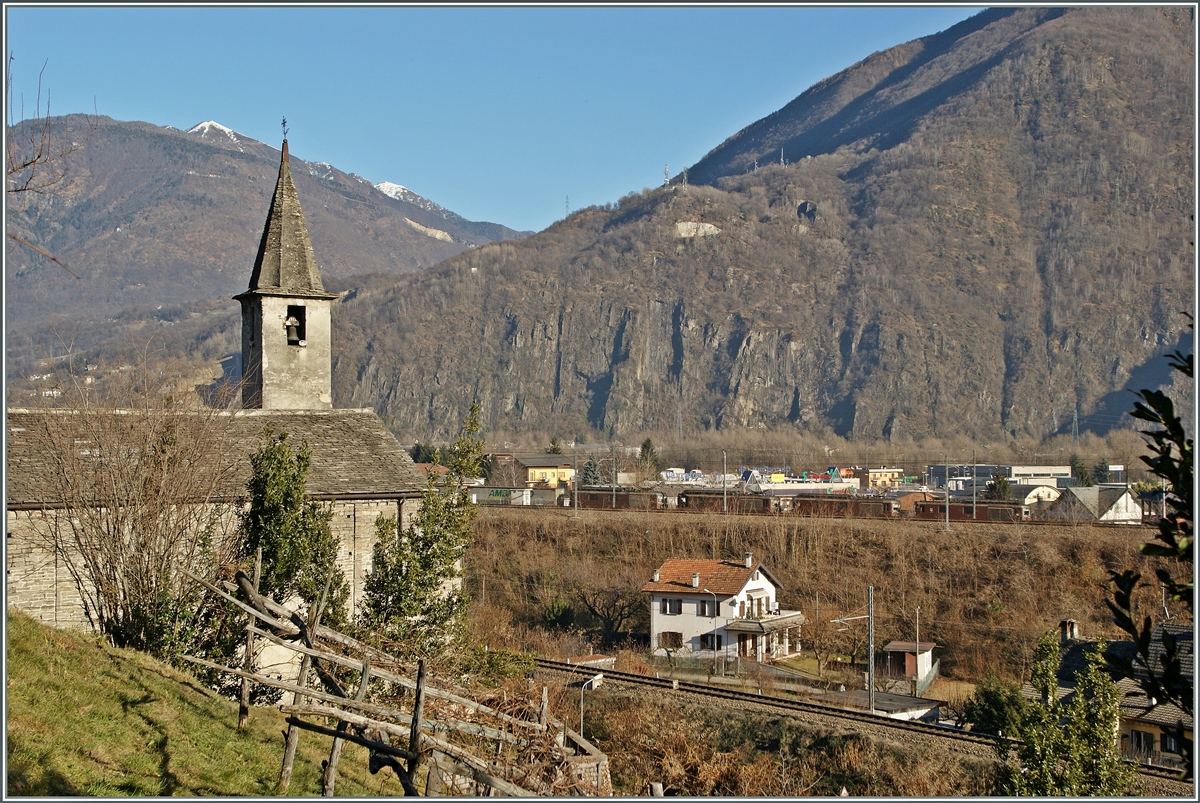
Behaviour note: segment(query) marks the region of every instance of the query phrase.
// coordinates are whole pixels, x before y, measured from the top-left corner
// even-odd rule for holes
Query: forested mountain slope
[[[216,297],[225,298],[245,290],[279,169],[280,151],[209,120],[185,131],[143,123],[73,115],[49,120],[52,153],[74,141],[81,146],[50,169],[64,171],[65,180],[43,192],[9,193],[6,223],[10,232],[60,260],[79,280],[34,250],[8,242],[5,275],[7,287],[6,329],[20,339],[55,326],[66,330],[84,320],[96,326],[135,308],[177,307]],[[523,234],[496,224],[471,222],[397,185],[374,186],[367,179],[343,172],[326,163],[298,160],[293,140],[291,164],[323,274],[330,279],[375,272],[399,274],[426,267],[469,248]],[[28,122],[15,128],[14,142],[27,142]]]
[[[1177,344],[1194,301],[1193,207],[1194,41],[1190,9],[1096,8],[988,10],[946,32],[878,53],[815,86],[777,113],[741,131],[667,186],[628,195],[613,207],[583,209],[531,238],[484,246],[397,281],[351,294],[335,313],[335,403],[376,407],[401,434],[436,437],[453,432],[474,395],[481,399],[489,427],[625,434],[651,429],[691,432],[716,427],[828,429],[858,438],[918,439],[935,433],[1049,435],[1096,411],[1101,400]]]

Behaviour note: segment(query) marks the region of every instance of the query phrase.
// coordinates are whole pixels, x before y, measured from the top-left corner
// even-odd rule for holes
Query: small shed
[[[937,645],[931,642],[921,642],[893,641],[883,646],[887,661],[886,670],[888,676],[909,679],[916,679],[918,683],[924,682],[934,669],[933,650]]]

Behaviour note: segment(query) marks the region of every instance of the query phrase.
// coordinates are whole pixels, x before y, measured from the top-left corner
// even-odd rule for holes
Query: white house
[[[1097,486],[1065,488],[1060,497],[1044,510],[1043,519],[1078,523],[1093,522],[1129,524],[1142,524],[1142,507],[1130,489],[1125,485],[1106,484]]]
[[[649,598],[651,622],[651,649],[656,655],[674,651],[717,657],[731,658],[737,656],[762,662],[782,658],[798,650],[800,645],[800,628],[806,618],[798,611],[784,611],[779,608],[778,593],[781,587],[776,578],[747,551],[743,562],[683,559],[670,559],[653,572],[652,580],[641,589]]]

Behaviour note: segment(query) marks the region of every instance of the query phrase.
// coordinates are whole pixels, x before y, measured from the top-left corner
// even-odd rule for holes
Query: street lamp
[[[604,675],[601,673],[582,682],[581,686],[580,705],[580,726],[579,733],[581,738],[583,738],[584,708],[583,710],[584,700],[584,690],[590,687],[594,689],[600,686]]]
[[[712,648],[714,653],[713,674],[716,675],[717,663],[717,645],[716,622],[717,595],[704,587],[703,592],[713,595],[713,604],[710,611],[710,615],[713,621],[712,632]]]

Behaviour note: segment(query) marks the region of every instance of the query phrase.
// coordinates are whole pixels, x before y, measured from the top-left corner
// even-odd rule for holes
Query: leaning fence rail
[[[242,572],[224,589],[193,575],[188,575],[247,614],[247,639],[261,639],[294,652],[300,659],[300,670],[293,683],[242,667],[225,666],[197,656],[182,656],[190,662],[293,695],[291,700],[278,706],[289,724],[278,790],[286,792],[301,731],[332,738],[330,756],[324,764],[322,795],[333,796],[342,743],[348,741],[368,748],[370,772],[392,769],[408,796],[424,794],[498,794],[518,797],[608,795],[612,792],[607,756],[562,723],[548,718],[546,688],[536,697],[531,686],[521,698],[487,699],[489,694],[457,688],[449,680],[427,677],[423,661],[416,666],[319,623],[322,603],[316,604],[307,619],[258,594],[256,584]],[[402,711],[394,697],[372,692],[376,689],[399,690],[412,707]],[[349,671],[354,669],[354,691],[347,689]],[[307,683],[315,674],[318,686]]]

